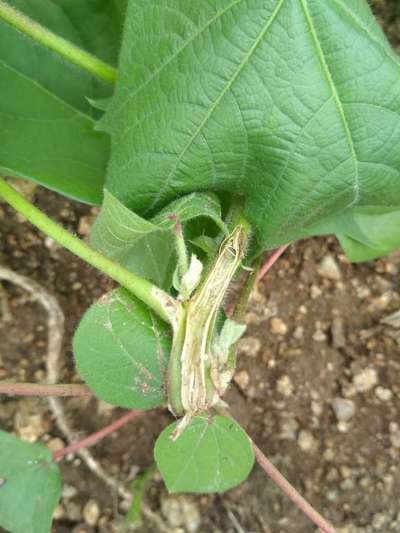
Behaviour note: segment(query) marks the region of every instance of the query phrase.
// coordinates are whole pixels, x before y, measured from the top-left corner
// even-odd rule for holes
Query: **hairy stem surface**
[[[114,83],[116,79],[116,70],[111,66],[60,36],[54,33],[8,4],[2,0],[0,0],[0,18],[38,43],[57,53],[64,58],[73,63],[86,70],[98,78],[109,83]]]

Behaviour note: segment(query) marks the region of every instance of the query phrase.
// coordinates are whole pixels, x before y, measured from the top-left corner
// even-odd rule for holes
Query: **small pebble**
[[[242,391],[246,390],[248,386],[250,381],[250,377],[248,372],[245,370],[241,370],[235,374],[234,379],[235,382],[239,387]]]
[[[335,317],[332,322],[331,330],[333,347],[337,349],[344,348],[346,345],[345,329],[344,324],[344,320],[340,317]]]
[[[83,516],[85,523],[89,525],[90,526],[95,526],[97,523],[100,516],[100,508],[98,502],[93,499],[89,499],[86,503],[83,508]]]
[[[47,448],[53,453],[64,448],[65,447],[65,443],[60,438],[56,437],[49,440],[46,444]]]
[[[337,281],[341,279],[341,272],[339,267],[334,257],[330,255],[326,255],[322,260],[317,269],[318,273],[323,277],[328,279]]]
[[[398,429],[398,431],[391,433],[390,438],[391,444],[394,448],[399,449],[400,449],[400,432]]]
[[[372,389],[378,383],[378,378],[376,370],[372,368],[366,368],[354,376],[353,381],[354,386],[358,392],[366,392]]]
[[[239,353],[242,353],[250,357],[256,357],[259,352],[261,348],[261,341],[257,338],[248,336],[241,339],[238,344],[238,349]]]
[[[288,331],[288,327],[284,321],[281,318],[277,317],[273,317],[270,321],[270,325],[271,331],[273,334],[280,335],[285,335]]]
[[[281,422],[279,438],[283,440],[287,440],[292,441],[296,440],[299,427],[299,425],[297,421],[293,418],[290,418]]]
[[[287,375],[283,375],[278,379],[277,384],[277,392],[281,394],[286,397],[288,397],[292,395],[294,388],[293,384],[289,376]]]
[[[293,333],[293,337],[298,340],[302,340],[304,336],[304,328],[301,326],[297,326],[294,331]]]
[[[312,433],[307,430],[301,430],[299,434],[298,441],[299,446],[302,451],[309,452],[316,448],[316,441]]]
[[[378,386],[375,390],[375,394],[378,399],[385,402],[388,401],[390,401],[393,395],[392,391],[390,389]]]
[[[199,528],[201,524],[201,518],[197,504],[191,499],[184,495],[180,495],[178,496],[167,496],[162,499],[161,506],[161,510],[169,525],[175,528],[184,527],[184,531],[191,533],[195,533]]]
[[[333,399],[332,404],[333,409],[335,413],[336,417],[339,422],[347,422],[353,418],[355,414],[355,406],[354,402],[348,399],[338,397]]]
[[[319,342],[325,342],[327,339],[327,335],[321,330],[316,330],[312,337],[314,341]]]

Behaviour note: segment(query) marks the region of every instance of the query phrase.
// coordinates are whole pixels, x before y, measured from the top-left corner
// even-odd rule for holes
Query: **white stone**
[[[329,279],[337,281],[341,279],[341,272],[339,267],[334,257],[330,255],[326,255],[322,260],[317,269],[318,273],[323,277]]]
[[[378,383],[378,378],[376,370],[372,368],[366,368],[354,376],[353,381],[354,386],[358,392],[366,392],[372,389]]]
[[[277,317],[273,317],[270,321],[270,325],[271,331],[274,334],[281,335],[285,335],[288,331],[288,327],[287,325],[281,318]]]
[[[83,516],[85,523],[89,525],[90,526],[95,526],[97,523],[100,516],[100,509],[99,505],[96,500],[91,499],[89,500],[88,500],[84,506],[83,511]]]
[[[390,389],[378,386],[375,390],[375,394],[378,399],[382,401],[390,401],[393,395],[392,391]]]
[[[332,404],[333,409],[335,413],[336,417],[339,422],[347,422],[353,418],[355,413],[355,406],[354,402],[348,399],[338,397],[333,399]]]
[[[309,452],[316,448],[316,441],[312,433],[306,430],[301,430],[299,434],[298,441],[298,442],[300,449],[306,452]]]
[[[294,388],[293,384],[289,376],[287,375],[283,375],[278,379],[277,384],[277,392],[281,394],[286,397],[288,397],[292,395]]]

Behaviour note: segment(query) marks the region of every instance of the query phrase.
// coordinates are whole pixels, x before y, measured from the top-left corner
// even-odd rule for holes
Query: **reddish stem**
[[[137,411],[131,410],[120,418],[98,431],[79,441],[75,442],[64,448],[53,453],[53,460],[57,462],[64,458],[67,454],[76,452],[81,449],[91,446],[95,444],[107,436],[119,429],[130,421],[143,415],[144,411]]]
[[[284,245],[277,249],[269,256],[261,267],[257,276],[257,281],[260,281],[268,272],[275,263],[281,256],[289,246],[290,244],[291,243]]]
[[[260,449],[253,442],[253,448],[257,462],[264,471],[272,480],[285,494],[319,529],[325,533],[337,533],[336,529],[315,510],[299,493],[266,457]]]
[[[13,396],[26,396],[47,397],[51,396],[66,397],[88,397],[93,395],[87,386],[78,384],[50,384],[22,383],[8,383],[0,382],[0,395],[3,394]]]

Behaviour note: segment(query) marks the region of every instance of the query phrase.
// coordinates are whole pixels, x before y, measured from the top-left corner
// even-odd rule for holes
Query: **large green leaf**
[[[169,328],[144,305],[123,289],[117,289],[105,295],[85,313],[75,333],[73,344],[75,359],[79,373],[93,391],[102,399],[112,404],[127,408],[149,409],[166,403],[164,382],[171,344]]]
[[[109,151],[108,136],[93,131],[94,124],[93,119],[99,114],[88,101],[112,95],[113,87],[49,50],[6,23],[0,20],[0,171],[34,180],[52,189],[77,199],[94,203],[101,203],[105,169]],[[90,2],[41,0],[30,2],[26,0],[13,0],[10,4],[58,34],[91,52],[100,55],[103,59],[115,62],[118,53],[122,23],[124,2],[96,0]]]
[[[116,198],[105,189],[103,208],[91,231],[91,242],[98,249],[130,270],[145,277],[165,289],[169,289],[172,283],[172,279],[176,264],[174,228],[178,219],[183,225],[188,222],[200,217],[211,219],[217,226],[226,231],[221,219],[221,207],[217,196],[211,193],[194,193],[181,198],[173,202],[160,212],[151,220],[144,219],[126,207]]]
[[[0,430],[0,525],[11,533],[50,533],[53,511],[58,502],[61,491],[61,481],[58,465],[53,462],[51,452],[41,444],[33,444],[24,442]]]
[[[156,461],[169,492],[193,492],[200,493],[223,492],[237,485],[248,477],[254,463],[254,454],[250,440],[242,428],[233,420],[224,416],[217,416],[209,417],[205,415],[193,417],[191,423],[174,442],[171,437],[177,426],[176,422],[167,427],[161,434],[156,443],[154,452]]]
[[[271,247],[304,236],[308,227],[350,206],[400,206],[400,66],[364,0],[218,0],[198,3],[185,0],[137,0],[129,4],[121,54],[116,93],[100,126],[112,135],[112,153],[107,179],[108,189],[126,205],[140,213],[151,212],[182,193],[208,189],[245,195],[247,216],[256,227],[261,245]]]

